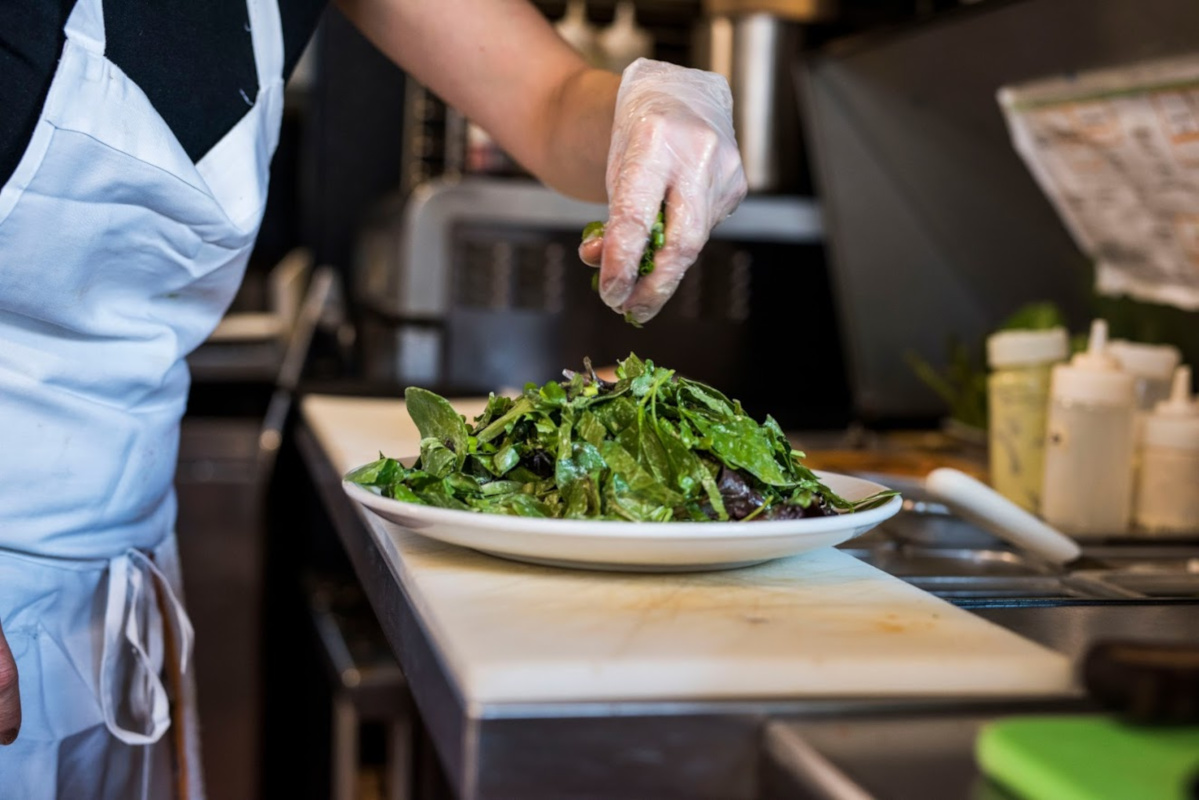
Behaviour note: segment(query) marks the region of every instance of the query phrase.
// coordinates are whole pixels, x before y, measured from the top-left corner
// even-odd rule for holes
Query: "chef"
[[[0,789],[0,799],[203,797],[189,669],[194,639],[180,593],[172,480],[189,379],[184,357],[211,333],[237,290],[263,215],[270,162],[279,135],[284,83],[321,11],[317,0],[134,3],[130,0],[12,0],[0,5],[0,569]],[[735,209],[746,189],[731,124],[729,89],[719,76],[643,59],[619,76],[588,68],[531,5],[513,0],[349,0],[340,7],[387,56],[485,128],[532,173],[566,194],[610,204],[607,234],[582,246],[584,261],[601,265],[600,296],[613,309],[644,323],[669,299],[713,227]],[[667,233],[654,273],[638,279],[636,268],[650,226],[664,201]]]

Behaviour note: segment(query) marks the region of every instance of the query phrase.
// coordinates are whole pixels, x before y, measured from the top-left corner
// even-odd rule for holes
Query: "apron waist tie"
[[[109,561],[109,580],[104,622],[104,637],[101,658],[100,699],[107,729],[120,740],[133,746],[158,742],[170,724],[169,696],[161,677],[167,640],[173,640],[176,659],[181,672],[186,672],[194,637],[192,624],[162,571],[141,551],[131,548]],[[169,623],[175,635],[168,638],[165,627]],[[162,616],[169,613],[169,621]]]

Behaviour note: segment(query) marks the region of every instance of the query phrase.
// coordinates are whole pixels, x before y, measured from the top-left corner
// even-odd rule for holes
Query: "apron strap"
[[[64,31],[67,37],[87,50],[98,55],[104,55],[106,44],[106,36],[102,0],[77,0],[74,8],[68,18]]]
[[[101,659],[100,698],[106,726],[116,738],[130,745],[150,744],[158,741],[170,725],[169,696],[160,676],[164,665],[165,643],[164,624],[171,624],[176,634],[173,638],[180,672],[186,672],[194,638],[192,626],[181,603],[163,573],[141,551],[130,549],[109,561],[109,580]],[[125,728],[117,719],[118,713],[133,717],[135,728]],[[159,609],[158,593],[165,599],[165,609]],[[163,617],[164,610],[170,615],[169,623]]]
[[[285,62],[281,17],[277,0],[247,0],[247,8],[250,22],[256,69],[260,92],[273,82],[280,80]]]

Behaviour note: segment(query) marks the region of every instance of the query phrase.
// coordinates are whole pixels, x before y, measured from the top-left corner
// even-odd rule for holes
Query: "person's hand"
[[[579,255],[584,262],[601,268],[599,290],[604,303],[642,323],[653,317],[669,299],[706,242],[711,229],[733,212],[746,194],[747,186],[733,129],[731,93],[724,78],[716,74],[640,58],[624,71],[618,93],[606,174],[610,214],[602,237],[594,237],[580,244]],[[654,271],[638,279],[638,267],[651,226],[665,201],[665,243],[656,255]]]
[[[15,740],[21,726],[21,711],[16,664],[1,628],[0,630],[0,745],[9,745]]]

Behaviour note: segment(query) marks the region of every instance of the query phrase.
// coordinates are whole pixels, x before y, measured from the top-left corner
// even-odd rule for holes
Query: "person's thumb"
[[[598,267],[600,266],[604,240],[602,234],[584,240],[580,245],[578,251],[580,259],[587,265],[593,267]]]

